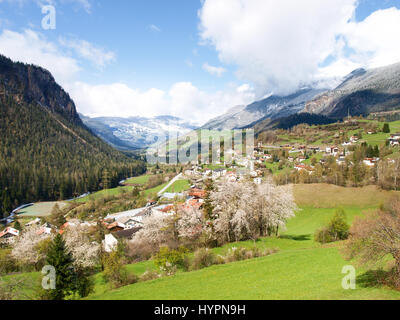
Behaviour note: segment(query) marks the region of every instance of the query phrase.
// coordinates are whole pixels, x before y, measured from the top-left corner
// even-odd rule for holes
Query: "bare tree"
[[[346,258],[351,259],[355,258],[362,265],[369,267],[374,267],[379,266],[383,263],[389,254],[394,260],[394,265],[395,283],[396,287],[400,287],[400,199],[393,199],[384,209],[369,213],[364,217],[357,217],[354,222],[350,230],[350,235],[349,240],[344,250]]]

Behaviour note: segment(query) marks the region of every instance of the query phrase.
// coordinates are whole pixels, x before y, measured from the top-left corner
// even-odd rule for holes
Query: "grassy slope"
[[[19,218],[26,217],[42,217],[49,216],[54,208],[55,204],[58,204],[60,208],[62,208],[67,205],[67,202],[61,201],[57,201],[59,202],[42,202],[36,203],[32,206],[23,209],[19,211],[18,216]]]
[[[118,187],[114,188],[105,190],[104,189],[100,191],[96,192],[85,197],[74,200],[75,202],[80,203],[84,203],[90,200],[95,200],[105,196],[110,196],[117,195],[123,189],[128,190],[132,190],[132,187]]]
[[[357,270],[358,277],[358,285],[356,290],[347,291],[342,289],[341,282],[344,275],[340,272],[344,266],[350,264],[341,257],[339,250],[340,244],[321,246],[311,239],[314,231],[328,221],[337,206],[344,207],[348,215],[349,222],[363,211],[376,207],[383,201],[391,196],[394,192],[379,192],[373,187],[352,190],[325,185],[300,185],[294,187],[296,200],[302,208],[295,218],[288,222],[288,230],[279,238],[262,239],[255,244],[263,248],[279,248],[280,252],[271,256],[251,260],[216,266],[198,271],[187,273],[180,273],[172,277],[139,283],[112,291],[98,290],[90,299],[238,299],[400,299],[400,293],[384,288],[368,288],[362,285],[361,280],[365,270]],[[213,249],[217,253],[225,253],[230,246],[254,246],[253,242],[249,241],[238,244],[231,244],[221,248]],[[136,265],[138,275],[145,269],[143,265]],[[147,261],[147,267],[152,266]]]
[[[147,183],[150,177],[150,175],[148,174],[140,176],[137,177],[134,177],[125,181],[126,184],[132,184],[143,185]]]
[[[166,191],[166,192],[171,193],[179,193],[187,190],[190,189],[190,184],[188,180],[176,180]]]

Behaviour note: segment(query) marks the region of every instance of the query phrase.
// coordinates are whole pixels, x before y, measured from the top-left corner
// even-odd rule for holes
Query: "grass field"
[[[149,181],[150,175],[146,174],[141,176],[131,178],[126,180],[125,183],[126,184],[144,185],[145,184]]]
[[[168,183],[164,183],[164,184],[158,186],[150,189],[148,189],[144,191],[143,192],[144,195],[147,196],[151,194],[155,194],[153,195],[157,196],[157,193],[163,189],[163,188],[167,186]]]
[[[48,216],[51,214],[52,210],[57,203],[61,209],[62,208],[67,205],[67,203],[62,201],[58,201],[60,202],[43,202],[37,203],[32,206],[26,208],[19,211],[18,216],[21,217],[43,217]]]
[[[316,229],[324,225],[332,216],[336,207],[340,206],[345,209],[349,223],[357,216],[368,210],[376,208],[379,204],[392,196],[395,192],[382,192],[373,187],[354,189],[348,189],[325,185],[299,185],[294,187],[295,197],[301,208],[294,219],[288,222],[286,231],[278,238],[265,238],[255,243],[251,241],[231,244],[213,250],[219,254],[224,254],[230,247],[237,246],[251,247],[255,245],[261,248],[280,248],[279,252],[273,255],[256,259],[215,266],[201,270],[187,273],[179,273],[173,276],[135,284],[112,291],[108,291],[98,283],[96,291],[89,299],[152,299],[158,300],[193,299],[301,299],[400,299],[400,292],[380,287],[370,287],[366,279],[366,270],[357,267],[357,290],[344,290],[341,285],[343,276],[342,267],[352,263],[345,261],[340,253],[341,243],[322,246],[313,241],[313,234]],[[129,267],[138,274],[152,265]]]
[[[90,200],[94,200],[107,196],[111,196],[119,194],[122,190],[132,190],[132,187],[127,186],[125,187],[119,187],[103,190],[96,192],[82,198],[80,198],[72,201],[74,201],[78,203],[84,203]]]
[[[187,180],[177,180],[165,191],[168,193],[179,193],[184,191],[190,189],[190,182]]]
[[[287,222],[287,230],[279,237],[263,238],[256,242],[250,241],[229,244],[212,250],[216,253],[224,255],[231,247],[241,247],[278,248],[279,252],[266,257],[215,266],[197,271],[187,272],[180,272],[173,276],[145,282],[141,282],[114,290],[109,290],[100,273],[95,275],[95,292],[86,299],[132,299],[145,300],[208,299],[212,300],[239,299],[341,299],[400,299],[400,292],[382,287],[371,287],[366,279],[366,270],[357,267],[357,290],[344,290],[341,285],[343,277],[342,268],[353,263],[344,260],[340,252],[343,242],[323,246],[313,241],[314,231],[326,224],[334,213],[336,207],[341,207],[345,210],[349,224],[355,217],[375,208],[398,192],[379,191],[376,187],[354,188],[343,188],[330,185],[315,184],[313,185],[294,185],[294,196],[300,208],[295,217]],[[126,266],[128,271],[140,276],[147,270],[155,270],[154,263],[150,260]],[[40,274],[33,273],[22,275],[34,279],[39,279]],[[7,281],[11,276],[3,278]]]

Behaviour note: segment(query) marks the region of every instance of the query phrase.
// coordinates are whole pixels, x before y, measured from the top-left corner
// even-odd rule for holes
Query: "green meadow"
[[[342,242],[323,246],[313,241],[314,231],[324,225],[332,216],[338,207],[345,209],[350,224],[356,216],[361,216],[364,212],[375,209],[382,203],[394,195],[394,192],[379,191],[375,187],[357,188],[343,188],[327,185],[294,185],[295,198],[300,208],[295,217],[288,222],[286,231],[279,237],[265,238],[255,242],[251,241],[230,244],[220,248],[212,249],[218,254],[225,254],[230,247],[243,247],[278,248],[279,252],[266,257],[220,265],[192,272],[180,272],[175,275],[146,282],[141,282],[114,290],[108,290],[100,275],[96,275],[96,291],[88,299],[154,299],[158,300],[193,299],[291,299],[298,300],[311,299],[315,300],[336,299],[400,299],[400,293],[388,288],[371,286],[364,268],[357,268],[357,290],[343,290],[342,285],[342,268],[347,265],[357,265],[343,259],[341,252]],[[139,275],[149,269],[155,270],[151,260],[137,264],[128,266],[129,270]]]
[[[179,272],[175,275],[145,282],[140,282],[111,291],[100,272],[94,276],[95,290],[87,299],[107,300],[111,299],[142,300],[209,299],[213,300],[226,299],[278,299],[301,300],[310,299],[314,300],[337,299],[341,300],[354,299],[400,299],[400,292],[384,287],[375,286],[370,283],[365,269],[357,266],[354,261],[346,261],[341,254],[342,242],[326,245],[317,244],[313,238],[315,230],[326,224],[339,206],[344,209],[350,224],[356,216],[361,216],[366,212],[375,209],[399,192],[382,191],[373,186],[361,188],[345,188],[323,184],[293,185],[294,196],[299,208],[295,217],[288,221],[286,230],[278,237],[263,238],[256,241],[247,241],[228,244],[222,247],[211,249],[217,254],[225,255],[231,247],[243,247],[250,248],[256,246],[262,249],[278,249],[277,253],[264,257],[214,266],[197,271]],[[342,285],[342,268],[348,264],[356,267],[357,281],[355,290],[343,290]],[[126,265],[128,271],[139,276],[149,270],[157,271],[152,260]],[[21,277],[34,281],[37,285],[40,281],[40,273],[28,273],[3,277],[6,282],[15,277]],[[27,286],[26,293],[34,293],[32,289]],[[154,192],[163,186],[151,190]]]

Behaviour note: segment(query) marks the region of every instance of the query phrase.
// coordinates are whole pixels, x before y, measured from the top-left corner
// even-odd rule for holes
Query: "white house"
[[[103,247],[106,253],[107,252],[111,252],[117,247],[118,241],[112,234],[107,234],[106,236],[105,234],[105,238],[103,241]]]
[[[143,225],[142,223],[136,220],[131,217],[125,217],[127,218],[123,218],[119,220],[118,221],[118,222],[124,225],[124,229],[130,229],[140,227],[144,226]]]
[[[333,146],[331,147],[327,147],[326,149],[326,153],[331,155],[336,156],[338,154],[339,150],[337,147]]]
[[[372,167],[376,165],[379,160],[379,158],[365,158],[363,162],[366,165]]]
[[[354,143],[358,142],[359,138],[355,136],[353,136],[350,138],[350,142]]]

